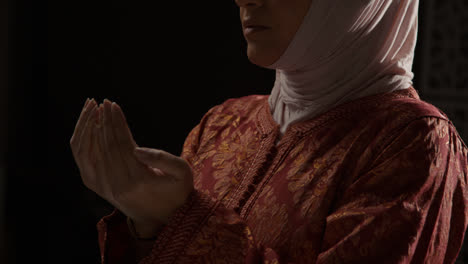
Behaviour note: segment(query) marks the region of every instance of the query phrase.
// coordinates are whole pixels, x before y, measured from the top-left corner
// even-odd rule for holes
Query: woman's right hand
[[[135,151],[138,146],[134,140],[126,121],[123,113],[118,105],[107,100],[102,105],[98,107],[95,101],[91,100],[86,102],[76,126],[70,144],[84,184],[90,189],[106,200],[136,223],[136,228],[149,236],[160,226],[166,223],[175,210],[184,204],[193,188],[193,180],[191,168],[186,161],[181,158],[161,150],[142,148],[143,152],[136,153]]]

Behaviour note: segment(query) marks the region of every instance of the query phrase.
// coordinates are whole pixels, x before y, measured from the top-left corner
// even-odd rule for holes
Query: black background
[[[250,63],[246,56],[246,45],[242,35],[237,6],[233,1],[89,1],[9,1],[9,54],[7,184],[7,229],[8,263],[66,263],[99,263],[96,222],[113,208],[83,186],[68,143],[86,97],[94,98],[99,102],[106,98],[117,102],[124,111],[138,145],[162,149],[179,155],[184,139],[209,108],[230,98],[254,94],[268,94],[274,82],[274,71],[260,68]],[[417,47],[414,69],[416,75],[414,86],[418,89],[419,51]],[[420,30],[419,40],[423,39],[424,30]],[[425,26],[421,15],[420,28]]]
[[[253,94],[268,94],[274,80],[274,71],[263,69],[252,64],[247,59],[236,4],[232,1],[193,2],[95,1],[86,0],[53,2],[25,1],[10,1],[9,33],[9,114],[7,176],[7,229],[8,263],[27,263],[33,260],[49,263],[99,263],[96,222],[112,209],[106,202],[83,186],[68,143],[86,97],[94,98],[99,102],[106,98],[117,102],[124,111],[138,145],[162,149],[179,155],[186,136],[209,108],[230,98]]]

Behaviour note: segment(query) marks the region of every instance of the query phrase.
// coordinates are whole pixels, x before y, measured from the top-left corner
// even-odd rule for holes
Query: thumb
[[[186,162],[186,161],[181,158],[162,150],[148,148],[142,147],[136,147],[134,151],[135,156],[142,162],[152,167],[157,168],[169,175],[173,176],[177,178],[181,178],[190,171],[190,168]]]

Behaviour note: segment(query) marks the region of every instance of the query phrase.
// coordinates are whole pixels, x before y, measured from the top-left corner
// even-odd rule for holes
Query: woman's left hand
[[[99,107],[95,114],[95,122],[87,122],[81,137],[77,137],[82,141],[79,145],[81,149],[74,154],[80,169],[83,182],[89,188],[105,199],[127,216],[134,222],[136,230],[141,237],[152,237],[161,225],[167,224],[169,219],[176,210],[183,205],[194,188],[192,171],[188,163],[183,159],[161,150],[146,148],[139,148],[135,142],[128,126],[124,115],[120,107],[106,99]]]

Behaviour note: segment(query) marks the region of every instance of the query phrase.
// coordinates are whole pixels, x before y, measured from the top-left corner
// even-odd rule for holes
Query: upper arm
[[[412,122],[397,132],[390,142],[377,157],[372,168],[361,176],[347,188],[336,203],[333,211],[327,218],[326,227],[321,252],[317,263],[377,263],[377,261],[387,263],[425,263],[430,259],[432,263],[449,263],[450,260],[454,261],[463,241],[463,236],[466,229],[468,211],[466,205],[468,201],[466,186],[467,164],[467,151],[453,127],[446,120],[435,118],[422,118]]]

